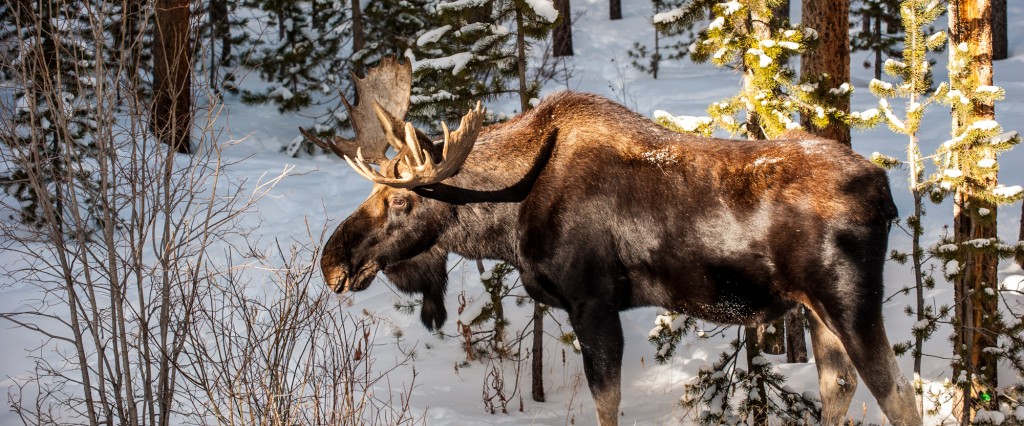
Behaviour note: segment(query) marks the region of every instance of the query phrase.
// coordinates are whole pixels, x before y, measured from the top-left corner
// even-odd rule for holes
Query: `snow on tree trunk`
[[[180,153],[191,153],[190,136],[192,124],[192,51],[189,41],[190,16],[189,1],[183,0],[158,0],[155,5],[154,51],[153,55],[154,71],[154,95],[152,112],[151,129],[159,140]]]
[[[822,7],[820,2],[812,0],[804,0],[802,6],[802,18],[804,26],[814,29],[819,35],[820,45],[814,51],[804,54],[801,59],[801,76],[827,76],[823,80],[828,89],[836,88],[850,80],[849,19],[849,0],[842,0],[830,3],[830,7]],[[809,118],[805,116],[801,119],[804,127],[813,133],[826,138],[836,140],[848,146],[851,144],[850,130],[848,125],[838,122],[833,122],[823,129],[818,129],[811,125]],[[836,107],[845,112],[849,112],[850,108],[849,99],[844,97]]]

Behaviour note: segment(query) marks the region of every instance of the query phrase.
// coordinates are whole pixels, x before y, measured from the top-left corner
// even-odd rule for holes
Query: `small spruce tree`
[[[910,349],[914,362],[914,383],[919,413],[924,413],[922,379],[923,343],[936,331],[939,321],[948,317],[950,306],[936,307],[925,302],[925,291],[935,288],[935,279],[924,266],[930,257],[921,241],[923,234],[924,200],[932,190],[935,181],[926,179],[924,159],[921,154],[918,133],[923,115],[929,105],[938,101],[932,94],[932,80],[931,65],[926,53],[942,50],[946,41],[945,32],[929,33],[931,25],[945,11],[941,5],[931,0],[907,0],[900,6],[901,28],[906,29],[901,60],[888,59],[884,66],[886,74],[901,80],[897,85],[876,79],[869,84],[870,91],[880,99],[878,109],[850,114],[863,125],[872,125],[881,121],[886,122],[892,131],[907,136],[906,157],[904,162],[876,153],[871,157],[875,163],[885,168],[892,168],[904,164],[908,166],[908,187],[913,197],[914,211],[905,219],[906,231],[912,239],[910,255],[893,250],[892,258],[901,264],[910,261],[914,276],[914,285],[901,288],[900,293],[914,293],[914,304],[906,307],[907,314],[916,317],[912,328],[913,342],[895,344],[895,352],[900,355]],[[905,98],[904,117],[899,117],[894,108],[886,99]],[[946,250],[949,246],[942,246],[935,250]]]

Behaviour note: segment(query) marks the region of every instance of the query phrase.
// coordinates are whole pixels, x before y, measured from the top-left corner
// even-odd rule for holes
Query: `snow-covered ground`
[[[529,371],[524,363],[519,394],[509,404],[509,414],[488,414],[480,397],[489,367],[479,362],[462,365],[464,350],[458,339],[441,339],[421,328],[418,315],[407,315],[394,310],[395,302],[408,299],[395,293],[382,278],[364,292],[350,295],[352,312],[367,310],[386,318],[402,333],[401,349],[388,339],[379,339],[375,354],[380,369],[404,359],[403,349],[416,347],[416,358],[388,374],[391,387],[379,385],[375,393],[399,392],[415,380],[410,405],[432,425],[499,424],[595,424],[593,404],[586,387],[579,355],[557,341],[558,325],[549,320],[544,362],[547,402],[533,402],[529,396]],[[327,155],[290,159],[277,151],[297,136],[296,126],[308,124],[302,117],[279,115],[273,107],[251,107],[229,97],[227,110],[220,120],[226,136],[243,141],[225,151],[229,159],[245,160],[227,169],[233,178],[255,180],[264,173],[277,174],[289,164],[295,169],[257,206],[262,240],[305,241],[309,239],[303,219],[314,229],[337,226],[369,193],[371,184],[358,176],[341,160]],[[739,74],[707,65],[696,65],[685,60],[664,63],[658,81],[630,67],[627,53],[636,39],[653,45],[650,4],[642,1],[624,2],[624,19],[615,22],[607,20],[607,2],[600,0],[573,1],[575,56],[567,60],[572,75],[567,84],[551,83],[542,90],[545,95],[566,89],[604,94],[650,117],[656,109],[680,115],[703,115],[707,104],[728,97],[740,88]],[[695,413],[684,412],[678,404],[685,384],[694,377],[699,368],[714,361],[736,333],[713,339],[686,338],[667,365],[654,363],[655,348],[646,341],[658,309],[638,309],[621,314],[627,341],[623,369],[623,424],[694,424]],[[1024,130],[1024,48],[1024,28],[1010,26],[1010,58],[995,64],[995,84],[1006,89],[1006,100],[997,104],[997,118],[1007,130]],[[15,378],[31,368],[24,353],[39,344],[39,337],[6,323],[0,325],[0,389],[7,389]],[[483,292],[474,263],[452,257],[447,305],[450,313],[444,332],[457,335],[454,317],[460,294],[472,299]],[[853,133],[853,148],[866,155],[876,151],[901,158],[905,139],[883,128]],[[928,112],[920,134],[925,154],[949,138],[949,111],[937,106]],[[794,389],[817,393],[817,375],[813,364],[784,364],[784,357],[770,357]],[[902,312],[911,299],[897,296],[886,305],[886,325],[892,342],[908,340],[913,321]],[[854,110],[867,110],[878,102],[866,89],[872,74],[858,65],[866,54],[858,52],[853,59]],[[882,417],[873,398],[862,384],[848,413],[852,418],[880,424]],[[1009,185],[1024,183],[1024,148],[1018,148],[1001,158],[1001,181]],[[928,205],[926,244],[936,241],[951,217],[951,205]],[[1019,203],[1000,209],[1000,237],[1016,242],[1021,209]],[[34,295],[32,290],[13,283],[1,287],[0,311],[9,311]],[[901,212],[912,211],[904,171],[893,171],[890,178]],[[923,380],[936,382],[950,376],[946,360],[926,357]],[[910,268],[891,263],[886,272],[888,290],[898,289],[911,281]],[[925,349],[927,353],[949,356],[948,330],[940,330]],[[529,321],[529,309],[507,306],[513,334]],[[940,304],[951,299],[952,290],[943,282],[926,296]],[[1024,21],[1024,4],[1009,1],[1009,22]],[[906,250],[910,240],[899,231],[892,232],[890,247]],[[519,101],[485,105],[492,110],[511,112]],[[1021,273],[1016,266],[1006,262],[1000,266],[1002,276]],[[18,422],[12,413],[0,413],[0,425]],[[904,373],[910,376],[911,358],[901,358]],[[941,76],[946,58],[938,57],[937,77]],[[1001,383],[1020,381],[1021,377],[1002,377]],[[929,418],[927,425],[941,422],[941,418]]]

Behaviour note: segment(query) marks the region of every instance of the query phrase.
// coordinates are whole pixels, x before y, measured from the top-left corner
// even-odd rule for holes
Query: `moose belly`
[[[723,324],[734,324],[751,325],[772,321],[781,317],[797,303],[784,297],[772,284],[768,278],[766,271],[744,270],[718,265],[702,265],[691,269],[681,274],[676,273],[669,277],[634,277],[635,290],[656,288],[660,291],[640,291],[647,295],[658,294],[657,300],[646,297],[636,301],[644,305],[656,305],[682,312],[697,318]]]

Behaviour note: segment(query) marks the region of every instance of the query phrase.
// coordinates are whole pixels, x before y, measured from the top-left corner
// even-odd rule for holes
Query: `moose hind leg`
[[[624,344],[621,323],[617,309],[610,306],[583,305],[569,308],[570,319],[580,345],[584,366],[584,370],[592,396],[595,402],[599,426],[613,426],[617,425],[621,395],[621,367]]]
[[[821,424],[828,426],[840,425],[844,423],[852,399],[857,386],[857,373],[854,365],[847,354],[839,337],[830,331],[812,310],[808,310],[807,318],[809,322],[814,356],[819,378],[819,386],[822,403],[822,413]]]
[[[881,268],[879,266],[875,283],[858,283],[854,280],[846,281],[842,276],[837,284],[838,288],[846,291],[835,291],[832,297],[819,298],[813,309],[819,328],[826,328],[837,336],[864,383],[868,388],[891,423],[896,426],[915,426],[923,424],[916,408],[914,389],[901,372],[885,331],[882,314]],[[815,347],[816,358],[819,350]]]
[[[915,426],[923,424],[920,415],[917,411],[914,389],[899,369],[895,355],[887,338],[880,309],[875,313],[839,326],[838,334],[862,379],[892,424],[898,426]]]

